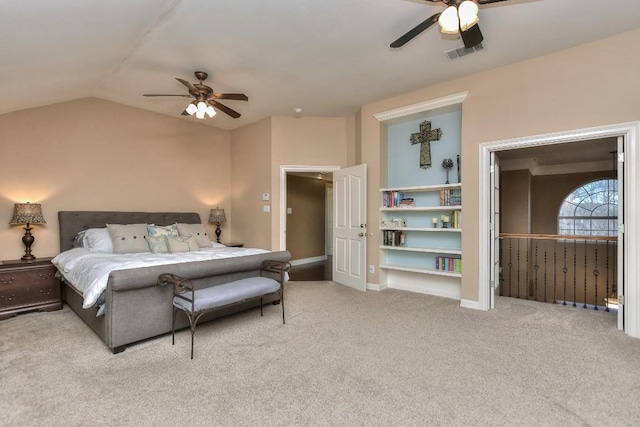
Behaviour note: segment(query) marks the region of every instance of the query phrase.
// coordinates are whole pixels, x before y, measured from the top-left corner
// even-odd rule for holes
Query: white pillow
[[[83,234],[82,241],[82,247],[87,249],[109,253],[113,253],[113,247],[112,240],[107,228],[91,228],[93,229],[88,229],[81,232]]]
[[[143,224],[128,224],[124,225],[118,224],[107,224],[107,228],[113,244],[113,253],[120,254],[150,252],[149,246],[146,240],[147,228],[147,223]]]

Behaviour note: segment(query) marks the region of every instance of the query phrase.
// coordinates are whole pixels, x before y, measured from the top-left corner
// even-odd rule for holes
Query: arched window
[[[587,183],[577,188],[568,195],[560,207],[558,217],[558,234],[565,235],[610,236],[617,236],[618,200],[618,183],[616,179],[603,179]]]

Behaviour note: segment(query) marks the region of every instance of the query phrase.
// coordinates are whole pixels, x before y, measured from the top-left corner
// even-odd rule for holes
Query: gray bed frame
[[[260,275],[260,266],[263,260],[290,261],[291,255],[287,250],[247,256],[113,271],[110,275],[105,293],[105,314],[96,318],[98,307],[82,309],[82,294],[71,285],[63,281],[63,300],[104,342],[114,354],[121,352],[130,344],[171,332],[172,328],[172,307],[173,289],[168,286],[158,286],[157,279],[160,274],[169,273],[191,279],[196,288],[210,287],[236,280]],[[60,211],[58,215],[60,231],[60,251],[72,249],[75,236],[82,230],[105,227],[107,223],[114,224],[152,223],[162,225],[176,223],[201,224],[199,213],[80,211]],[[260,301],[251,301],[244,304],[209,314],[202,322],[260,305]],[[176,322],[176,329],[190,326],[186,316],[179,316]],[[272,301],[265,299],[266,303],[275,302],[275,296]]]

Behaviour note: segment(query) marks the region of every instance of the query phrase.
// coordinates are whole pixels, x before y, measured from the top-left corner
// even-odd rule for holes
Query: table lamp
[[[32,236],[30,224],[45,224],[46,222],[43,217],[41,205],[35,203],[33,204],[28,202],[26,203],[16,203],[14,207],[14,212],[13,217],[10,222],[10,225],[26,225],[25,229],[25,235],[21,238],[25,246],[25,255],[20,259],[25,260],[34,260],[36,257],[31,252],[31,246],[35,240],[33,234]]]
[[[216,224],[216,229],[215,231],[217,242],[220,243],[220,237],[221,233],[220,224],[227,221],[224,210],[225,209],[216,208],[211,210],[209,222]]]

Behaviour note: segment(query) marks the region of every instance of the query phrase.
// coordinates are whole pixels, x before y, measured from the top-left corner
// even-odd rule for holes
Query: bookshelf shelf
[[[403,187],[385,188],[381,188],[379,192],[389,192],[394,191],[406,193],[417,192],[431,192],[443,190],[461,189],[461,183],[455,183],[453,184],[441,184],[437,185],[415,186]]]
[[[456,277],[459,278],[461,277],[461,273],[428,269],[418,268],[406,266],[398,265],[385,264],[381,264],[379,268],[386,270],[390,270],[410,272],[424,274],[440,276]]]
[[[445,212],[458,210],[458,211],[462,210],[462,206],[458,205],[453,206],[442,206],[437,206],[413,207],[381,207],[380,210],[390,212],[412,212],[410,211],[419,212]]]
[[[390,250],[402,251],[417,252],[430,253],[446,255],[460,255],[462,254],[461,250],[451,249],[429,248],[410,247],[402,246],[389,246],[381,245],[379,249]]]
[[[384,230],[393,231],[404,231],[427,232],[435,232],[456,233],[461,233],[461,228],[451,228],[431,227],[427,228],[423,227],[381,227],[381,230],[386,231]]]

